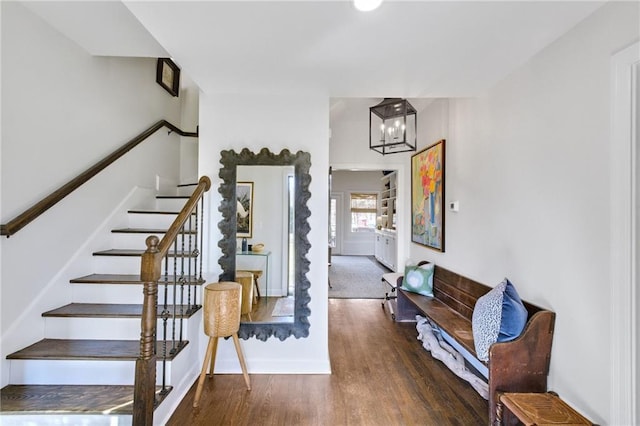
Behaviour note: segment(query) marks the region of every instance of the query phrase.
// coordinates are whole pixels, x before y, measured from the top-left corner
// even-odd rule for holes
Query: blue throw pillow
[[[528,313],[512,283],[506,277],[501,283],[477,300],[472,317],[472,328],[477,358],[483,361],[488,361],[490,347],[493,343],[513,340],[520,335],[526,324]]]
[[[506,285],[503,297],[502,308],[502,318],[500,330],[498,337],[497,342],[503,342],[512,340],[518,337],[522,332],[526,324],[528,317],[528,312],[512,283],[505,277]]]
[[[433,297],[433,284],[434,264],[426,264],[419,266],[406,266],[405,268],[404,275],[401,287],[404,290],[431,297]]]

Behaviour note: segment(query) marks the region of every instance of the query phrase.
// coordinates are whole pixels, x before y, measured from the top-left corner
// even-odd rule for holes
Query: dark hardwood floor
[[[386,425],[488,425],[488,404],[468,384],[457,377],[421,347],[414,323],[394,323],[387,312],[382,310],[380,301],[367,299],[329,299],[329,345],[332,375],[251,375],[252,391],[246,391],[242,375],[218,375],[206,381],[198,409],[191,408],[196,386],[194,384],[169,421],[169,425]]]

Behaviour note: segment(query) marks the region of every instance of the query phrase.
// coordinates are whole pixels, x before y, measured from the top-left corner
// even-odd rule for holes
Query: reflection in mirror
[[[223,199],[219,208],[224,219],[218,224],[224,238],[218,243],[223,252],[219,262],[223,270],[219,281],[235,281],[243,285],[243,305],[239,336],[243,338],[254,336],[264,340],[273,335],[283,340],[291,335],[298,337],[307,337],[309,328],[308,289],[310,285],[306,275],[310,266],[306,256],[310,246],[307,237],[309,226],[307,220],[310,214],[307,204],[310,194],[308,188],[310,180],[309,170],[310,164],[309,154],[302,152],[291,154],[287,149],[276,155],[265,148],[256,154],[246,149],[238,153],[232,151],[222,151],[220,176],[223,181],[219,189]],[[256,250],[261,245],[263,250]]]
[[[294,291],[289,291],[289,281],[295,265],[290,259],[289,252],[294,256],[295,250],[290,244],[293,240],[295,225],[292,221],[294,214],[293,205],[295,182],[293,166],[238,165],[236,171],[237,182],[252,188],[250,200],[236,192],[238,199],[236,217],[238,222],[236,236],[237,242],[236,271],[248,271],[253,275],[247,278],[249,286],[254,281],[249,293],[253,292],[253,297],[246,302],[241,322],[293,322],[294,306]],[[243,228],[240,223],[246,224],[244,228],[251,227],[250,232],[242,233]],[[247,247],[243,251],[242,238],[245,234]],[[255,249],[261,245],[262,249]]]

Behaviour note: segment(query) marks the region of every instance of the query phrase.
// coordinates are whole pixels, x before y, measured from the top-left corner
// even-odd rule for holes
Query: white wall
[[[337,238],[341,238],[341,243],[342,250],[341,254],[346,255],[374,255],[375,232],[351,232],[350,194],[353,192],[376,193],[379,195],[382,187],[381,179],[382,175],[382,171],[359,171],[337,170],[332,172],[332,193],[339,193],[343,194],[343,201],[342,211],[338,213],[337,220],[341,220],[342,235],[338,235]]]
[[[208,278],[214,282],[221,271],[218,262],[221,253],[217,245],[221,235],[217,225],[222,218],[217,209],[220,202],[220,196],[215,189],[219,187],[220,151],[230,149],[239,152],[245,147],[257,153],[264,146],[277,153],[286,148],[293,152],[300,150],[310,153],[312,179],[310,185],[311,198],[308,203],[311,213],[309,220],[311,229],[308,238],[312,246],[307,256],[311,264],[307,276],[311,283],[310,292],[311,301],[309,306],[311,310],[309,337],[300,339],[290,338],[283,341],[273,338],[263,342],[253,338],[241,342],[250,373],[330,373],[328,350],[328,287],[327,250],[328,172],[329,106],[327,96],[272,96],[223,94],[219,95],[201,94],[200,115],[199,168],[200,174],[211,176],[212,182],[209,213],[210,217],[206,224],[207,235],[205,245],[207,249],[205,261]],[[227,371],[240,372],[236,354],[231,343],[226,341],[220,344],[216,366],[216,371]],[[204,354],[204,341],[200,348]]]
[[[2,148],[1,171],[2,223],[5,223],[161,118],[180,123],[180,99],[172,97],[155,83],[155,60],[92,57],[17,2],[2,2]],[[179,137],[159,132],[9,239],[2,238],[1,302],[2,334],[2,387],[8,382],[6,354],[43,337],[44,325],[41,313],[70,301],[71,291],[67,267],[80,255],[79,251],[95,231],[101,227],[115,208],[128,197],[136,187],[155,188],[155,174],[162,169],[162,176],[178,181]]]
[[[198,124],[199,116],[198,108],[199,104],[199,89],[191,79],[182,71],[180,81],[181,117],[180,128],[187,132],[196,132]],[[188,137],[180,137],[180,183],[185,184],[196,183],[200,176],[198,176],[198,138]]]
[[[607,425],[610,417],[610,364],[610,310],[609,273],[609,217],[610,57],[617,51],[639,38],[638,3],[613,3],[605,6],[540,53],[482,97],[468,100],[452,100],[449,119],[450,134],[447,142],[446,199],[460,201],[459,213],[446,212],[446,252],[442,255],[412,244],[411,257],[431,260],[493,287],[506,275],[512,280],[524,299],[554,311],[557,315],[551,362],[549,387],[595,422]]]

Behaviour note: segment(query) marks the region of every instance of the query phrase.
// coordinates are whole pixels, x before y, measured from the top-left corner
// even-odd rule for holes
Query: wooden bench
[[[491,426],[496,423],[496,406],[498,402],[498,392],[546,392],[552,342],[554,330],[555,313],[522,300],[528,312],[527,324],[519,337],[512,341],[493,344],[489,351],[489,362],[484,362],[477,359],[472,332],[472,315],[476,300],[492,288],[435,265],[433,285],[434,298],[427,297],[400,289],[403,278],[398,278],[397,291],[396,321],[415,321],[418,314],[427,317],[440,328],[444,339],[453,346],[482,374],[488,379],[489,395],[489,417]]]

